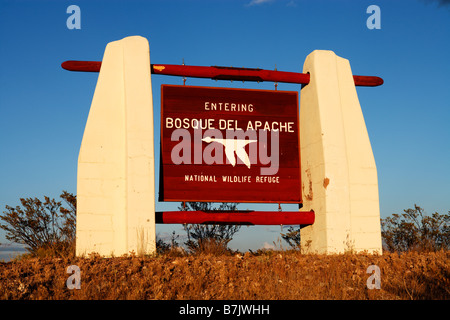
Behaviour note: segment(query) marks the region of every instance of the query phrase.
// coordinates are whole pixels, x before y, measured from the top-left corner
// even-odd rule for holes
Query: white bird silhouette
[[[245,150],[245,146],[250,143],[257,142],[257,140],[249,140],[227,139],[219,139],[208,137],[201,139],[207,143],[216,142],[222,144],[225,148],[225,154],[230,163],[234,167],[236,163],[236,159],[233,153],[236,153],[236,155],[249,169],[251,164],[248,156]]]

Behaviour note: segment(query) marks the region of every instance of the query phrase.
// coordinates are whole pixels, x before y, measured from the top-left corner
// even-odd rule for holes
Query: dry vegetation
[[[233,252],[226,247],[238,228],[196,225],[186,229],[189,241],[185,243],[188,253],[177,244],[174,234],[170,244],[157,241],[158,253],[154,256],[128,256],[112,258],[93,256],[83,258],[74,257],[76,204],[76,196],[64,191],[60,197],[67,205],[46,197],[44,201],[34,198],[21,199],[22,206],[10,207],[0,217],[0,228],[6,231],[7,240],[27,244],[30,253],[8,263],[0,262],[0,300],[27,300],[42,299],[68,300],[146,299],[167,300],[313,300],[319,299],[364,300],[450,299],[450,214],[426,216],[422,208],[417,206],[381,221],[383,241],[389,250],[382,255],[354,254],[350,252],[338,255],[306,255],[297,250],[284,250],[248,252],[244,254]],[[365,272],[370,265],[379,266],[381,274],[381,289],[368,289],[367,282],[370,275]],[[81,271],[81,289],[68,289],[66,282],[70,275],[66,270],[72,265],[77,265]],[[290,229],[282,236],[293,249],[300,244],[298,230]],[[211,209],[210,204],[188,203],[188,209],[199,210]],[[224,211],[234,207],[218,207]]]
[[[349,254],[333,255],[304,255],[297,251],[270,251],[254,253],[214,255],[188,255],[168,253],[150,257],[131,256],[112,258],[101,258],[97,256],[86,258],[54,258],[46,257],[22,259],[0,264],[0,299],[159,299],[163,300],[178,299],[214,300],[281,299],[289,300],[316,299],[387,299],[391,300],[428,299],[450,299],[450,276],[449,251],[428,252],[386,253],[382,255]],[[367,267],[374,264],[381,268],[381,289],[367,289],[366,282],[369,276],[366,272]],[[70,275],[66,273],[66,268],[71,265],[77,265],[81,271],[81,289],[67,289],[66,281]]]

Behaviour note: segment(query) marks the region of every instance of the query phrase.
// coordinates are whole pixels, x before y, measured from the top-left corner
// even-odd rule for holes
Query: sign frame
[[[299,204],[300,208],[303,203],[301,185],[301,157],[300,134],[299,103],[299,91],[293,91],[266,90],[256,89],[247,89],[220,87],[200,86],[173,85],[164,84],[161,87],[161,100],[160,139],[160,165],[159,188],[159,193],[158,200],[161,202],[182,202],[186,201],[199,202],[225,202],[248,203],[286,203]],[[227,199],[220,197],[215,198],[201,197],[192,198],[190,197],[177,197],[165,198],[165,192],[167,184],[164,182],[165,178],[165,166],[163,153],[164,149],[164,130],[165,126],[164,122],[165,116],[165,99],[164,88],[178,88],[198,90],[209,90],[228,91],[236,93],[243,92],[246,94],[252,93],[257,94],[262,93],[272,95],[294,95],[296,108],[293,130],[297,130],[296,138],[297,146],[296,144],[297,152],[292,152],[298,159],[298,163],[291,169],[295,171],[296,175],[291,183],[291,189],[294,187],[296,198],[291,200],[278,198],[274,199],[270,198],[260,199]],[[283,145],[280,138],[280,145]],[[253,182],[250,186],[252,189]],[[296,159],[294,158],[294,164]]]

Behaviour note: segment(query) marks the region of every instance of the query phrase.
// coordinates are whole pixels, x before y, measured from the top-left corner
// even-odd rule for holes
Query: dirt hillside
[[[251,253],[219,256],[207,255],[194,255],[176,256],[168,254],[154,257],[132,257],[102,258],[98,257],[80,258],[29,258],[0,264],[0,299],[162,299],[228,300],[265,299],[301,300],[306,299],[399,299],[403,300],[416,299],[450,299],[450,252],[422,253],[413,252],[401,254],[393,253],[386,253],[382,255],[345,254],[339,255],[303,255],[298,252],[278,251],[270,251],[263,254],[255,254]],[[380,272],[380,289],[369,289],[366,282],[371,275],[366,272],[370,265],[378,265]],[[72,265],[78,266],[80,273],[80,289],[68,289],[66,281],[72,275],[67,273],[67,268]]]

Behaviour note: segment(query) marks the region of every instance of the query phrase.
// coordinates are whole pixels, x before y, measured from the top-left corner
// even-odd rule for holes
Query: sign
[[[298,93],[294,91],[275,91],[185,86],[163,85],[161,89],[161,141],[160,201],[250,202],[273,203],[301,203],[301,197],[298,98]]]

